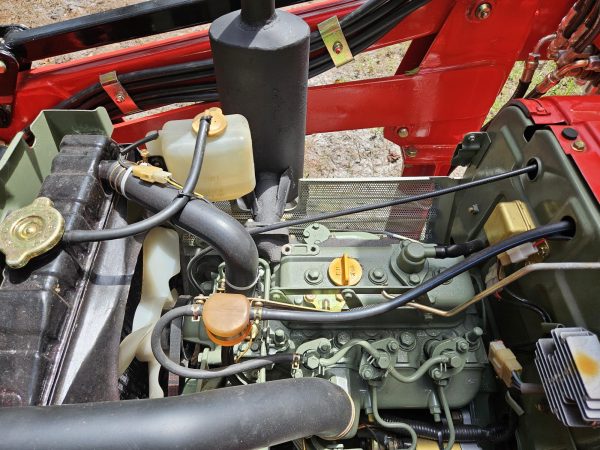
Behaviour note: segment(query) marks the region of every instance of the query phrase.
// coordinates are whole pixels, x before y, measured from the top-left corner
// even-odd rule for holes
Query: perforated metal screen
[[[402,197],[431,192],[441,187],[447,186],[447,178],[418,179],[402,178],[372,179],[306,179],[300,180],[298,205],[283,216],[286,220],[302,218],[324,212],[337,211],[361,205],[376,203]],[[428,241],[431,237],[431,233],[427,225],[437,218],[438,212],[431,199],[398,206],[390,207],[342,217],[320,221],[330,229],[336,231],[368,231],[377,232],[386,231],[421,240]],[[241,222],[251,219],[249,211],[241,210],[236,203],[218,202],[217,206]],[[289,230],[294,234],[298,234],[306,225]]]

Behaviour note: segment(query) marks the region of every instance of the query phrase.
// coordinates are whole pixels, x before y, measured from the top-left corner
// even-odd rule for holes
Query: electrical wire
[[[509,238],[472,255],[435,276],[425,281],[420,285],[401,295],[397,296],[385,303],[355,308],[348,311],[338,312],[311,312],[278,310],[258,308],[252,308],[251,317],[260,317],[265,320],[273,320],[324,323],[335,323],[362,320],[382,314],[406,305],[453,278],[469,270],[482,264],[491,258],[527,242],[559,234],[570,235],[574,232],[574,225],[569,219],[552,224],[544,225]]]
[[[280,222],[250,229],[249,232],[252,235],[263,233],[275,230],[329,219],[393,206],[434,198],[440,196],[449,194],[518,176],[535,172],[538,168],[536,163],[522,168],[472,181],[426,193],[391,200],[379,203],[365,205],[338,211],[323,213],[308,217],[292,220]]]
[[[179,196],[169,205],[164,209],[152,216],[135,223],[118,228],[97,230],[69,230],[64,233],[62,240],[67,243],[78,243],[110,240],[124,238],[145,232],[169,220],[183,209],[194,194],[194,189],[198,181],[203,161],[209,128],[211,120],[211,116],[205,116],[201,120],[192,160],[188,176]],[[128,176],[127,172],[122,176]]]
[[[545,309],[538,305],[521,297],[516,294],[509,288],[506,286],[503,290],[504,293],[508,294],[508,297],[501,294],[501,298],[504,302],[527,309],[539,315],[542,321],[548,323],[552,323],[552,317]]]
[[[133,150],[137,148],[142,145],[155,140],[159,138],[159,133],[155,131],[144,137],[124,147],[119,153],[120,155],[125,156],[129,154]]]

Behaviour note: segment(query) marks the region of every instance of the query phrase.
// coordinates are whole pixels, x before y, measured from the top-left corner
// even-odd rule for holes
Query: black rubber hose
[[[198,237],[214,248],[223,259],[226,266],[226,288],[230,291],[249,294],[256,283],[258,274],[258,252],[255,243],[244,227],[232,217],[205,200],[193,198],[178,212],[169,219],[173,224]],[[132,201],[151,211],[161,211],[179,198],[179,192],[174,188],[147,183],[130,175],[114,161],[105,161],[100,164],[99,169],[100,178],[119,190],[124,187],[124,195]],[[128,177],[123,180],[124,175]]]
[[[531,84],[531,81],[527,82],[519,80],[518,84],[516,88],[511,97],[511,101],[513,99],[517,99],[525,97],[529,88]],[[504,105],[504,106],[508,106],[508,102]]]
[[[592,44],[594,40],[600,31],[600,4],[596,3],[594,10],[586,22],[586,25],[588,28],[573,46],[576,53],[583,53],[588,46]]]
[[[171,203],[160,209],[157,213],[150,217],[135,223],[118,228],[113,229],[91,230],[69,230],[64,233],[62,240],[67,243],[78,243],[111,240],[123,238],[131,236],[145,232],[166,222],[182,210],[188,202],[193,193],[199,178],[203,160],[211,118],[207,116],[202,118],[195,146],[193,157],[188,176],[184,184],[180,195],[173,199]]]
[[[590,13],[595,2],[595,0],[579,0],[575,6],[576,13],[575,15],[565,28],[563,34],[566,39],[570,39],[572,35],[579,27],[584,21]]]
[[[565,220],[554,224],[544,225],[532,230],[514,236],[472,255],[437,275],[425,281],[420,285],[401,295],[387,302],[372,306],[359,307],[343,312],[295,311],[263,309],[259,312],[254,308],[251,314],[253,318],[258,315],[265,320],[274,320],[304,322],[335,323],[361,320],[385,313],[405,305],[455,277],[469,270],[506,251],[525,243],[559,234],[564,234],[568,235],[573,232],[573,223]]]
[[[164,368],[170,372],[185,378],[198,379],[205,379],[227,377],[244,372],[258,369],[276,364],[290,364],[294,358],[294,354],[280,354],[251,359],[227,366],[213,369],[196,369],[182,366],[168,357],[163,350],[161,344],[161,336],[164,329],[170,326],[170,323],[175,319],[187,316],[201,315],[201,308],[194,312],[194,305],[186,305],[181,307],[175,308],[169,311],[160,318],[153,329],[151,337],[151,348],[154,355],[157,360]]]
[[[195,394],[156,399],[130,400],[115,402],[91,403],[33,407],[0,408],[0,449],[33,449],[56,450],[94,449],[99,450],[136,449],[153,450],[176,449],[207,449],[234,450],[264,448],[313,435],[328,439],[334,439],[347,433],[354,419],[354,405],[342,388],[322,378],[297,378],[218,389]]]
[[[455,424],[456,441],[462,443],[499,443],[504,442],[510,438],[514,432],[514,427],[511,423],[500,425],[494,425],[483,427],[475,425],[465,424],[461,425]],[[446,441],[449,436],[449,428],[445,425],[429,423],[410,419],[391,417],[384,417],[384,420],[391,422],[401,422],[406,424],[413,428],[418,437],[434,440],[436,441],[440,432]]]
[[[484,240],[480,239],[475,239],[464,243],[447,245],[448,246],[439,245],[435,247],[436,258],[453,258],[461,256],[467,256],[472,254],[485,248],[486,244]]]
[[[185,84],[193,80],[204,79],[209,81],[193,83],[194,89],[206,92],[214,83],[214,69],[212,60],[204,60],[119,74],[120,81],[140,108],[147,109],[163,106],[170,103],[201,102],[218,101],[218,95],[214,91],[210,96],[199,93],[175,97],[164,92],[172,88],[174,83]],[[342,19],[343,29],[349,34],[348,43],[354,54],[362,52],[386,34],[409,14],[431,0],[421,0],[406,2],[371,0]],[[111,117],[118,118],[121,114],[119,110],[111,107],[112,103],[99,83],[95,83],[55,106],[55,109],[91,109],[102,105],[111,111]],[[334,66],[329,55],[324,50],[324,46],[320,34],[312,32],[311,37],[311,53],[322,53],[310,59],[309,78],[318,75]],[[151,103],[145,98],[138,95],[148,87],[155,101]]]
[[[467,182],[457,185],[422,194],[400,198],[379,203],[365,205],[348,209],[326,213],[318,214],[312,216],[299,219],[285,221],[251,229],[248,231],[252,235],[280,229],[329,219],[383,208],[400,205],[432,198],[476,187],[490,183],[533,172],[537,170],[537,165],[533,164],[528,166],[477,180]]]

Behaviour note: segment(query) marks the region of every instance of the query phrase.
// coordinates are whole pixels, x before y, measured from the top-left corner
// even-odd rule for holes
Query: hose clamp
[[[199,322],[200,320],[200,315],[201,309],[199,304],[194,304],[192,307],[192,322]]]
[[[196,198],[195,194],[193,193],[187,193],[182,190],[179,190],[178,193],[177,197],[187,197],[190,201]]]
[[[129,197],[126,195],[125,186],[127,179],[131,173],[133,169],[133,166],[131,166],[126,169],[124,174],[122,176],[119,185],[120,189],[119,189],[122,196],[129,200]]]

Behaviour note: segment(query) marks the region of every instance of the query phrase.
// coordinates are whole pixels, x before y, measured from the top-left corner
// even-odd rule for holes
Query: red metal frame
[[[412,40],[408,53],[393,76],[309,88],[307,134],[374,127],[385,127],[385,138],[402,145],[406,158],[405,175],[441,175],[447,173],[454,148],[466,132],[479,129],[516,61],[524,57],[539,38],[554,31],[573,0],[487,0],[492,6],[492,14],[485,20],[478,20],[473,13],[482,0],[434,0],[418,10],[374,45],[372,49]],[[210,58],[210,49],[206,30],[61,64],[42,67],[21,73],[18,80],[13,122],[10,128],[0,130],[0,139],[7,141],[34,119],[41,110],[50,108],[80,90],[98,81],[99,75],[114,70],[121,73],[152,67]],[[208,105],[194,105],[115,124],[114,139],[129,143],[151,130],[159,129],[168,120],[191,117],[205,109]],[[292,9],[314,29],[319,22],[335,14],[341,17],[358,7],[365,0],[325,0],[317,3]],[[398,128],[408,128],[408,137],[398,137]]]
[[[537,100],[525,100],[521,101],[527,108],[533,121],[538,125],[547,125],[554,133],[566,154],[572,158],[596,199],[600,202],[600,146],[600,96],[573,96],[571,97],[550,97]],[[577,141],[582,141],[585,147],[576,149],[573,140],[566,139],[562,134],[562,130],[567,127],[574,128],[578,133]]]

